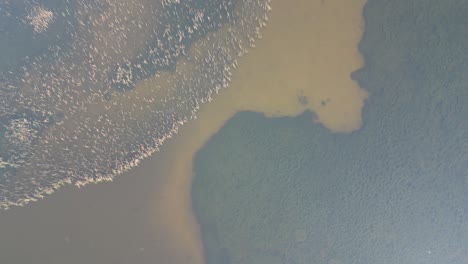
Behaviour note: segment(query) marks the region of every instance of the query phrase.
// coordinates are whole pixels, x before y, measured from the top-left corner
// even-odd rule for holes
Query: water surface
[[[370,95],[364,107],[362,127],[350,134],[334,133],[310,121],[314,113],[307,113],[295,118],[266,118],[259,113],[246,112],[235,115],[196,155],[194,167],[195,174],[192,191],[193,207],[200,225],[207,263],[463,263],[468,261],[468,206],[468,128],[467,117],[468,83],[466,76],[468,58],[463,50],[468,40],[462,29],[468,25],[466,15],[468,4],[464,1],[389,1],[370,0],[365,7],[365,32],[359,46],[364,59],[364,67],[351,75]]]
[[[41,259],[44,263],[103,262],[115,263],[120,258],[127,262],[146,263],[156,259],[169,263],[202,263],[204,258],[198,226],[192,213],[190,195],[192,171],[192,160],[194,153],[238,111],[251,110],[262,112],[269,116],[296,115],[308,109],[317,113],[314,117],[310,116],[307,122],[321,124],[334,131],[347,132],[357,129],[361,124],[361,110],[367,94],[350,78],[350,74],[363,65],[357,46],[362,32],[362,20],[361,13],[364,1],[349,2],[331,1],[305,1],[299,0],[292,3],[272,0],[267,28],[262,31],[262,38],[255,43],[255,48],[237,61],[236,69],[232,71],[231,85],[217,95],[212,94],[212,102],[201,105],[196,118],[180,128],[176,136],[163,145],[160,152],[114,182],[86,187],[79,190],[67,188],[30,207],[2,213],[2,221],[6,223],[1,231],[6,238],[1,257],[6,260],[17,259],[27,263],[32,259]],[[106,105],[118,104],[120,109],[131,112],[133,116],[146,118],[145,112],[140,110],[142,98],[154,96],[166,96],[172,92],[169,88],[181,76],[178,72],[186,74],[194,72],[190,59],[180,59],[174,72],[161,72],[138,82],[136,86],[129,90],[123,87],[124,96],[112,92],[112,100]],[[209,47],[207,43],[213,39],[201,38],[186,52],[195,56],[203,56]],[[229,27],[220,26],[216,34],[229,34]],[[286,32],[288,39],[281,38]],[[292,84],[285,87],[284,82]]]

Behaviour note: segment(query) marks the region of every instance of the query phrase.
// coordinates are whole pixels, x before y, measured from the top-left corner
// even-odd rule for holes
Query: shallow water
[[[462,29],[468,25],[466,1],[387,1],[371,0],[365,7],[366,30],[360,44],[365,63],[363,68],[353,73],[353,78],[370,93],[362,114],[363,126],[350,134],[333,133],[319,125],[311,123],[312,112],[293,118],[266,118],[259,113],[246,112],[235,115],[196,155],[194,167],[195,176],[192,190],[193,206],[201,227],[201,234],[207,263],[422,263],[468,263],[468,226],[465,220],[468,216],[468,139],[467,106],[468,94],[466,73],[468,57],[463,51],[468,40]]]
[[[238,61],[232,77],[230,87],[213,98],[213,102],[201,106],[195,119],[182,126],[175,137],[161,147],[161,151],[113,183],[88,186],[79,190],[65,189],[30,207],[1,214],[8,228],[1,231],[7,237],[11,237],[4,247],[5,253],[0,255],[5,259],[24,259],[27,263],[31,258],[41,256],[48,263],[61,263],[71,256],[78,262],[92,262],[97,259],[107,262],[119,259],[145,262],[157,258],[172,263],[199,263],[203,263],[203,251],[197,225],[191,210],[190,192],[192,172],[192,160],[196,151],[238,111],[251,110],[262,112],[269,116],[288,115],[297,115],[308,109],[317,113],[309,122],[318,121],[332,131],[349,132],[361,126],[361,110],[367,95],[349,76],[363,64],[357,46],[363,29],[361,13],[364,1],[347,2],[343,4],[339,1],[308,1],[298,0],[292,3],[277,0],[271,2],[272,11],[269,15],[269,26],[262,33],[262,39],[255,43],[256,47]],[[137,99],[150,95],[167,95],[172,91],[164,89],[178,76],[177,72],[190,72],[194,64],[183,60],[178,63],[176,73],[162,73],[158,76],[141,81],[134,89],[125,92],[125,97],[114,96],[113,99],[121,109],[132,110],[140,106]],[[206,42],[202,39],[193,45],[190,55],[202,54],[207,48]],[[64,241],[74,246],[55,251]],[[18,248],[26,249],[30,254],[20,256]],[[90,243],[103,248],[101,252],[89,247]],[[41,239],[44,246],[38,248],[33,241]],[[230,33],[225,27],[221,27],[217,34]],[[16,235],[26,225],[28,232],[21,232],[21,236]],[[23,219],[22,225],[15,225],[16,219]],[[265,94],[269,94],[272,100],[266,100]],[[288,33],[289,40],[281,38]],[[145,114],[140,111],[133,111],[134,114]],[[138,226],[129,230],[128,225]]]
[[[207,101],[213,93],[228,85],[232,66],[237,58],[247,51],[254,42],[267,17],[268,1],[116,1],[100,1],[86,0],[54,5],[55,1],[39,3],[25,0],[19,3],[7,1],[2,4],[2,20],[19,24],[22,28],[1,27],[9,34],[16,32],[27,34],[32,41],[47,48],[38,53],[28,53],[27,47],[18,49],[19,62],[13,64],[8,56],[2,57],[2,64],[11,68],[1,72],[0,122],[2,131],[1,152],[0,207],[5,208],[14,205],[22,205],[53,192],[65,184],[83,185],[91,182],[110,181],[116,175],[136,165],[144,158],[158,150],[164,140],[173,135],[180,125],[192,118],[201,103]],[[138,85],[149,76],[153,80],[150,85]],[[54,25],[65,25],[61,32]]]
[[[213,102],[202,106],[198,112],[197,119],[191,121],[182,127],[174,139],[168,142],[161,153],[165,158],[162,167],[166,186],[162,191],[165,197],[160,199],[160,193],[155,194],[155,201],[157,205],[156,216],[171,216],[159,227],[170,233],[179,245],[187,244],[186,249],[201,249],[197,225],[192,215],[190,193],[192,174],[192,163],[194,155],[207,141],[215,133],[237,112],[247,110],[258,111],[268,116],[297,115],[308,109],[318,109],[316,119],[335,132],[349,132],[361,126],[361,109],[367,93],[360,89],[350,77],[351,73],[361,65],[361,59],[357,48],[362,29],[361,13],[364,2],[354,2],[348,5],[339,5],[339,1],[329,2],[328,6],[319,7],[319,1],[298,1],[287,4],[281,1],[271,1],[272,10],[269,21],[271,27],[266,28],[261,39],[256,44],[256,48],[238,61],[238,70],[234,71],[231,85],[214,98]],[[312,81],[309,74],[305,74],[292,73],[290,69],[295,64],[298,54],[312,57],[317,53],[330,53],[328,68],[320,68],[325,63],[315,60],[308,61],[304,67],[325,72],[330,68],[338,68],[336,76],[325,75]],[[340,43],[342,50],[334,45],[320,46],[315,49],[310,49],[314,41],[304,38],[304,31],[311,31],[317,35],[323,35],[332,43]],[[327,97],[342,103],[338,104],[330,104],[330,112],[323,110],[326,106],[302,103],[299,99],[301,95],[308,96],[309,100]],[[283,43],[276,42],[284,33],[284,23],[295,30],[296,34],[291,34],[289,41],[292,46],[299,45],[302,49],[285,47]],[[299,10],[309,13],[321,14],[322,22],[331,28],[314,27],[314,16],[298,16]],[[333,14],[341,14],[342,19],[339,23],[343,31],[332,30],[337,27]],[[291,80],[291,85],[286,87],[277,82],[279,80]],[[347,94],[347,102],[342,102],[341,94]],[[328,85],[334,89],[324,90],[323,87]],[[297,16],[302,18],[296,20],[290,19]],[[294,74],[297,79],[288,79]],[[268,93],[268,100],[262,101]],[[274,56],[281,53],[281,57]],[[156,172],[160,171],[156,165]],[[304,45],[298,44],[307,41]],[[313,123],[313,117],[309,121]]]

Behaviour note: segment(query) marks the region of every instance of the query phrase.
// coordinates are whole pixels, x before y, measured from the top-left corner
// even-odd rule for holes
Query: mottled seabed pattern
[[[64,184],[83,185],[92,182],[109,181],[116,175],[138,164],[141,160],[157,150],[164,141],[175,133],[181,125],[193,118],[201,103],[208,101],[221,89],[229,85],[232,69],[236,66],[238,58],[252,46],[266,23],[270,0],[208,0],[178,1],[174,0],[104,1],[85,0],[69,1],[48,0],[44,1],[5,1],[0,3],[0,119],[0,208],[7,208],[13,205],[22,205],[51,193]]]
[[[365,263],[468,264],[468,127],[468,55],[466,51],[468,19],[468,1],[402,1],[369,0],[364,9],[365,32],[359,46],[366,66],[352,74],[354,79],[370,94],[363,111],[363,127],[349,134],[336,134],[321,126],[310,122],[313,114],[307,113],[295,118],[266,118],[259,113],[247,112],[237,114],[197,153],[194,163],[194,180],[192,190],[193,207],[200,226],[207,264],[230,263],[286,263],[290,264],[309,263]]]

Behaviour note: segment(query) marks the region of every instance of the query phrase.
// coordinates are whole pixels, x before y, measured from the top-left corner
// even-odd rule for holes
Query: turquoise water
[[[468,259],[468,140],[468,54],[465,49],[468,38],[464,31],[468,25],[468,1],[396,1],[370,0],[365,7],[365,32],[360,44],[366,66],[351,75],[370,95],[363,113],[364,127],[351,134],[333,134],[317,124],[311,122],[313,115],[307,112],[296,118],[282,118],[268,119],[260,114],[248,112],[237,114],[197,153],[194,166],[195,176],[192,190],[193,206],[200,225],[208,264],[233,263],[336,263],[465,263]]]

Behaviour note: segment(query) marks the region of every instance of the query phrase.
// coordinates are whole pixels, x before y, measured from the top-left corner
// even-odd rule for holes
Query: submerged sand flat
[[[350,132],[361,127],[361,112],[367,93],[363,90],[350,78],[350,74],[362,66],[362,59],[358,51],[358,44],[363,30],[362,11],[365,1],[344,1],[340,0],[326,1],[314,1],[306,0],[284,1],[276,0],[271,3],[272,11],[268,25],[255,49],[239,60],[238,70],[234,72],[231,86],[219,94],[212,103],[203,105],[199,111],[196,119],[183,126],[175,138],[167,142],[161,153],[164,158],[158,157],[150,166],[150,162],[144,164],[143,170],[162,176],[165,183],[161,193],[156,193],[155,200],[154,216],[160,224],[156,227],[164,231],[171,239],[170,249],[174,250],[174,257],[183,252],[201,262],[202,247],[199,231],[191,209],[190,193],[192,173],[192,163],[194,155],[223,124],[238,111],[254,111],[261,112],[268,116],[294,116],[311,109],[316,115],[316,120],[334,132]]]
[[[358,44],[363,30],[362,11],[365,1],[327,0],[296,0],[292,1],[272,0],[268,26],[263,32],[263,38],[256,42],[256,48],[240,59],[229,87],[214,98],[213,102],[201,106],[196,119],[186,124],[173,139],[166,142],[158,153],[113,183],[90,186],[79,191],[69,190],[59,192],[27,210],[20,210],[14,214],[10,213],[2,219],[10,229],[2,231],[2,236],[12,238],[3,248],[24,248],[33,255],[45,255],[38,263],[62,263],[70,258],[86,260],[98,260],[102,263],[115,263],[121,257],[125,257],[123,264],[129,261],[147,263],[156,258],[163,263],[204,263],[203,249],[197,224],[192,212],[190,194],[192,174],[192,162],[194,155],[223,124],[237,112],[247,110],[261,112],[268,116],[295,116],[306,110],[312,110],[316,115],[315,121],[327,127],[330,131],[348,133],[361,127],[361,110],[368,95],[350,78],[350,74],[362,66],[362,60],[358,50]],[[33,242],[25,243],[22,239],[31,237],[41,242],[42,247]],[[151,78],[139,84],[151,88]],[[24,219],[21,228],[14,222],[19,218]],[[21,254],[12,250],[7,253],[18,258]],[[136,87],[134,91],[141,91],[142,87]],[[185,68],[178,65],[179,70]],[[22,235],[17,235],[20,229]]]

